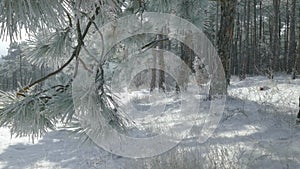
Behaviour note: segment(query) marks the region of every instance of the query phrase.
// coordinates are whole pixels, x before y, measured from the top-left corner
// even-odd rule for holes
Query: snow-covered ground
[[[250,77],[240,82],[237,77],[233,77],[231,83],[224,113],[218,127],[211,138],[206,142],[202,144],[197,143],[193,138],[184,139],[177,147],[158,157],[143,159],[134,159],[126,158],[111,154],[89,142],[82,144],[81,140],[67,128],[61,127],[56,131],[52,131],[48,133],[33,144],[28,138],[11,138],[8,128],[0,128],[0,168],[10,169],[53,168],[101,168],[105,169],[132,168],[190,168],[267,168],[274,169],[289,168],[296,169],[300,167],[300,125],[296,125],[296,115],[298,111],[298,99],[300,95],[300,79],[295,80],[291,80],[287,77],[281,76],[272,80],[262,77]],[[158,120],[168,119],[168,113],[166,113]],[[265,90],[259,90],[262,86]],[[146,99],[146,104],[150,101]]]

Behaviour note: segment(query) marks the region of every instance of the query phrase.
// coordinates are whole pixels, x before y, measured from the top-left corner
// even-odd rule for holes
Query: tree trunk
[[[159,71],[158,70],[159,74],[159,83],[158,85],[160,90],[164,91],[165,93],[165,75],[164,71],[165,67],[164,60],[164,56],[163,51],[159,51],[158,53],[158,57]],[[164,47],[164,42],[162,41],[160,41],[158,45],[158,49],[163,49]],[[162,39],[165,37],[162,35],[158,35],[159,40],[160,39]]]
[[[254,69],[257,64],[256,65],[257,59],[257,19],[256,21],[257,17],[257,11],[256,7],[257,3],[257,0],[253,0],[253,9],[254,13],[253,18],[253,24],[254,28],[253,33],[253,62],[252,69],[253,69],[252,73],[256,72],[255,71],[255,69]]]
[[[247,59],[246,63],[247,63],[246,65],[247,69],[245,70],[248,70],[244,73],[249,74],[250,72],[250,64],[251,56],[250,56],[251,54],[250,49],[251,51],[250,45],[251,47],[250,34],[250,18],[251,20],[250,16],[251,12],[250,4],[251,4],[250,0],[247,0],[247,12],[246,17],[247,15],[246,20],[246,49],[245,47],[246,51],[246,59]]]
[[[233,40],[234,26],[234,21],[236,12],[236,8],[237,0],[222,0],[221,3],[221,18],[220,29],[218,33],[218,40],[217,44],[218,48],[218,52],[222,62],[225,73],[226,82],[227,84],[226,86],[230,84],[230,72],[231,65],[230,67],[231,59],[231,55],[232,51],[230,50],[232,45]]]
[[[291,3],[290,19],[290,23],[289,40],[288,58],[287,64],[287,68],[288,68],[287,72],[290,73],[292,72],[292,68],[293,68],[296,55],[296,35],[295,31],[296,27],[295,20],[296,22],[296,14],[295,16],[296,10],[296,0],[292,0]]]
[[[239,54],[240,56],[239,52],[240,48],[239,47],[239,42],[241,41],[239,41],[241,33],[240,19],[240,15],[239,11],[237,11],[236,26],[235,33],[236,31],[235,35],[234,46],[233,54],[234,52],[234,59],[232,59],[232,65],[231,70],[232,68],[232,74],[237,75],[240,70],[239,69],[239,64],[240,66],[239,62],[240,61],[239,59]]]
[[[293,69],[293,73],[291,74],[293,74],[292,78],[295,79],[297,74],[299,73],[300,69],[300,23],[298,26],[299,33],[298,34],[297,52],[297,53],[294,64]],[[299,24],[300,22],[300,12],[299,13]],[[300,7],[299,10],[300,11]]]
[[[273,0],[274,15],[273,26],[273,44],[272,42],[273,50],[273,54],[272,65],[272,70],[274,71],[278,71],[279,65],[279,59],[280,51],[279,53],[280,47],[280,32],[279,28],[280,22],[280,0]]]
[[[248,51],[249,45],[249,15],[247,11],[251,9],[246,8],[248,7],[249,0],[246,0],[244,6],[244,14],[243,27],[245,27],[245,39],[243,45],[243,50],[242,55],[243,53],[242,68],[241,73],[239,78],[242,80],[246,78],[246,75],[248,71],[248,65],[249,49]]]
[[[164,42],[162,41],[160,41],[156,47],[157,50],[153,53],[153,69],[150,71],[152,72],[150,86],[150,91],[152,92],[156,87],[157,85],[159,90],[165,91],[165,75],[164,71],[165,67],[164,60],[163,51],[159,50],[164,48]],[[164,38],[163,35],[157,35],[156,39],[159,40],[163,39]],[[157,76],[158,74],[158,78]]]
[[[287,72],[288,71],[288,67],[287,62],[288,64],[288,58],[290,57],[288,57],[289,37],[289,29],[290,25],[289,21],[290,23],[289,14],[290,16],[289,11],[289,0],[287,0],[286,3],[286,20],[285,24],[286,24],[285,34],[284,49],[284,59],[285,57],[283,68],[284,66],[284,70]]]
[[[263,29],[261,28],[263,28],[262,24],[263,26],[263,21],[262,6],[262,0],[260,0],[259,8],[260,10],[260,19],[259,23],[260,21],[259,26],[259,39],[262,40],[263,34]]]
[[[153,68],[151,70],[151,77],[150,88],[150,92],[151,92],[155,89],[156,85],[156,74],[157,70],[156,69],[156,64],[157,60],[156,51],[153,55]]]

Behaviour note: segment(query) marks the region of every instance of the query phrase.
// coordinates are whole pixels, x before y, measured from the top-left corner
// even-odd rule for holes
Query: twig
[[[93,71],[87,67],[87,66],[84,61],[80,58],[78,58],[78,61],[83,65],[84,69],[91,73],[93,73]]]
[[[160,42],[164,41],[169,40],[169,38],[166,38],[162,39],[154,40],[147,44],[142,47],[141,50],[145,51],[155,46]]]
[[[67,16],[69,22],[69,26],[70,28],[73,27],[72,23],[72,19],[69,12],[65,9],[64,10]]]
[[[86,13],[81,13],[86,16],[94,26],[96,30],[99,34],[102,42],[102,48],[100,56],[100,59],[104,59],[103,55],[104,57],[104,38],[102,33],[95,22],[94,23],[94,18],[90,18]],[[85,47],[84,45],[84,49],[88,52],[86,53],[91,56],[94,60],[96,60],[99,65],[98,66],[100,65],[103,60],[100,60],[100,64],[99,62],[96,58],[96,57],[91,54]]]
[[[78,71],[79,61],[77,59],[76,62],[74,70],[73,78],[75,78],[77,75]]]
[[[70,82],[72,82],[72,80],[71,80],[66,84],[68,85],[58,85],[52,86],[47,89],[43,90],[40,92],[34,95],[37,96],[50,90],[54,89],[59,92],[59,90],[62,90],[63,91],[70,86]]]
[[[82,46],[83,48],[90,57],[92,57],[93,60],[99,64],[99,62],[96,57],[92,54],[90,52],[86,47],[85,45]]]

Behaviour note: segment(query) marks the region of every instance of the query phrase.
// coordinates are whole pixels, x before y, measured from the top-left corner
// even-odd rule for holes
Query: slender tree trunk
[[[267,76],[269,79],[273,79],[273,72],[274,56],[274,50],[273,52],[274,48],[274,17],[270,16],[269,19],[269,39],[270,49],[272,49],[270,55],[267,51],[267,54],[268,66],[266,72]]]
[[[156,74],[157,70],[156,69],[156,64],[157,60],[156,51],[153,55],[153,68],[151,70],[151,77],[150,88],[150,92],[151,92],[155,89],[156,85]]]
[[[255,71],[255,67],[257,64],[257,10],[256,8],[257,4],[257,0],[253,0],[253,12],[254,10],[253,14],[254,12],[253,17],[253,24],[254,28],[253,33],[253,66],[252,64],[253,74]]]
[[[280,14],[281,0],[279,0],[279,12],[278,17],[279,15],[278,20],[279,20],[278,23],[278,48],[279,46],[278,51],[278,58],[277,67],[277,71],[281,71],[283,70],[282,67],[282,60],[284,60],[280,58],[282,58],[281,55],[282,55],[281,44],[282,43],[281,40],[281,27],[282,25],[281,20],[282,20],[280,16],[281,16]]]
[[[231,61],[231,57],[232,51],[230,50],[233,42],[234,25],[234,21],[236,13],[236,8],[237,0],[222,0],[221,3],[221,20],[220,29],[218,33],[218,40],[217,44],[218,48],[218,52],[222,62],[224,69],[225,73],[225,77],[228,85],[230,84],[230,70],[231,66],[230,65]]]
[[[232,62],[232,73],[235,75],[237,75],[240,70],[239,69],[239,64],[240,66],[239,62],[240,61],[239,59],[239,54],[240,56],[239,51],[240,51],[239,44],[240,40],[239,42],[241,32],[240,19],[240,14],[239,10],[237,10],[236,27],[235,32],[236,32],[235,36],[234,45],[234,58]]]
[[[159,74],[159,85],[158,83],[159,89],[160,89],[165,92],[165,77],[164,68],[165,70],[164,56],[163,51],[159,51],[158,53],[158,57],[159,71],[158,70]],[[164,47],[164,42],[162,41],[160,41],[158,45],[158,49],[163,49]],[[162,39],[165,37],[162,35],[158,35],[159,40],[160,39]]]
[[[165,75],[164,71],[165,67],[164,60],[163,51],[159,50],[164,48],[164,42],[162,41],[160,41],[156,47],[157,51],[156,49],[154,53],[153,51],[153,68],[151,71],[151,76],[150,89],[151,93],[158,85],[158,89],[161,90],[165,91]],[[157,35],[155,39],[160,40],[164,38],[164,36],[160,34],[161,35]],[[158,74],[158,78],[157,76]]]
[[[219,4],[217,0],[216,5],[217,10],[216,13],[216,28],[215,35],[215,39],[214,39],[216,43],[215,44],[217,43],[218,39],[219,24]]]
[[[181,57],[182,61],[183,61],[179,68],[180,74],[179,72],[178,82],[181,89],[185,90],[187,86],[188,80],[189,82],[189,77],[190,59],[192,56],[192,54],[191,49],[182,43],[180,43]]]
[[[246,78],[246,75],[248,71],[248,65],[249,49],[248,51],[249,45],[249,19],[248,10],[250,10],[246,7],[248,7],[249,0],[246,0],[244,6],[244,17],[243,26],[245,29],[245,39],[243,45],[243,52],[242,71],[240,75],[240,80],[242,80]]]
[[[183,62],[182,63],[179,68],[180,73],[179,74],[177,78],[178,78],[178,84],[181,88],[181,89],[185,90],[187,86],[187,84],[189,80],[189,71],[186,66],[187,64],[189,68],[192,68],[192,50],[183,43],[180,43],[181,58]],[[188,7],[192,5],[193,5],[190,0],[184,0],[185,4],[185,9],[181,15],[181,17],[182,17],[189,20],[191,19],[191,14]],[[186,42],[190,40],[192,35],[187,35],[185,38]]]
[[[250,41],[250,17],[251,11],[250,4],[251,4],[250,0],[247,0],[247,12],[246,17],[247,15],[246,20],[246,61],[247,59],[246,63],[246,67],[247,67],[245,74],[250,73],[250,49],[251,51],[250,44],[251,46]]]
[[[262,27],[263,23],[263,19],[262,8],[262,0],[260,0],[260,6],[259,4],[260,14],[259,29],[259,39],[262,40],[263,34],[263,25]]]
[[[287,66],[289,55],[288,57],[289,37],[289,28],[290,24],[289,21],[290,23],[289,14],[290,16],[289,11],[289,0],[287,0],[286,3],[286,21],[285,25],[286,23],[285,35],[284,50],[284,64],[283,62],[284,71],[288,72],[286,71],[288,71],[288,66]]]
[[[300,24],[298,26],[298,39],[297,48],[297,52],[293,68],[292,78],[295,79],[297,74],[299,73],[300,69]],[[299,10],[299,19],[298,17],[299,21],[298,22],[300,23],[300,7]]]
[[[288,58],[287,64],[287,68],[288,68],[287,72],[290,73],[292,72],[292,68],[294,65],[294,63],[296,55],[296,33],[295,31],[296,27],[296,22],[295,24],[296,18],[296,0],[291,0],[291,4],[290,19],[290,23],[289,40]]]
[[[240,10],[239,13],[240,13],[239,16],[240,14],[239,22],[240,26],[239,31],[240,29],[239,34],[239,64],[238,62],[239,66],[239,69],[238,74],[240,79],[242,79],[242,76],[241,78],[243,71],[244,65],[243,60],[244,54],[243,56],[244,49],[243,44],[244,46],[243,41],[243,33],[244,23],[245,23],[243,19],[245,18],[243,17],[242,17],[244,13],[242,12],[245,10]]]
[[[274,71],[278,71],[279,65],[279,59],[280,51],[279,53],[280,47],[280,29],[279,31],[280,23],[280,0],[273,0],[274,15],[273,26],[273,39],[274,37],[273,44],[273,57],[272,70]]]

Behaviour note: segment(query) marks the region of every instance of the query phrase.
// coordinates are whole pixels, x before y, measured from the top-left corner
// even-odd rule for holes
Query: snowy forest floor
[[[287,168],[299,168],[300,164],[300,124],[296,126],[296,115],[298,111],[298,99],[300,95],[300,79],[295,80],[291,80],[287,77],[282,76],[276,77],[273,81],[259,75],[258,77],[250,77],[240,82],[237,77],[233,77],[229,90],[229,94],[223,116],[218,127],[211,138],[206,142],[200,145],[193,140],[185,140],[175,148],[157,157],[142,159],[132,159],[113,155],[90,143],[81,144],[79,137],[73,134],[69,128],[60,128],[56,131],[51,131],[37,141],[33,144],[27,137],[23,138],[11,138],[8,128],[0,128],[0,168],[6,169],[57,168],[68,168],[72,169],[77,168],[97,168],[102,169],[135,168],[139,169],[148,168],[180,169],[185,168],[265,168],[276,169]],[[260,87],[264,87],[264,90],[259,90]]]

